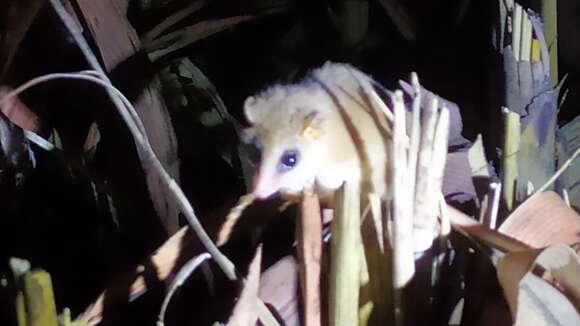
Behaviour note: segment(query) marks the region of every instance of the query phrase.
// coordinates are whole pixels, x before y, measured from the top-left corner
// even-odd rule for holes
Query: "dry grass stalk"
[[[430,107],[426,114],[428,114],[426,126],[422,133],[421,145],[419,154],[418,171],[415,195],[415,199],[413,239],[415,243],[415,251],[423,251],[430,248],[435,237],[438,203],[440,195],[447,151],[447,141],[449,130],[449,111],[443,107],[439,113],[437,101],[433,99]]]
[[[389,324],[393,319],[392,313],[394,293],[392,281],[392,260],[390,243],[385,244],[382,210],[380,197],[375,194],[369,194],[368,199],[369,211],[370,216],[363,217],[361,229],[364,251],[365,265],[366,269],[365,278],[361,277],[361,290],[359,302],[359,325],[376,325]]]
[[[413,245],[412,192],[414,186],[408,184],[408,162],[407,158],[408,138],[406,132],[405,109],[401,90],[397,91],[392,98],[395,122],[393,136],[393,151],[390,157],[393,158],[391,166],[393,202],[392,231],[393,261],[393,280],[395,289],[401,289],[413,277],[415,269],[413,254],[414,250]]]
[[[226,243],[230,238],[232,232],[237,222],[241,216],[243,212],[255,199],[253,194],[247,194],[240,197],[237,204],[231,208],[222,225],[217,236],[216,245],[220,246]]]
[[[305,189],[303,192],[303,198],[301,204],[301,211],[297,220],[296,234],[299,264],[299,278],[301,286],[302,301],[303,307],[303,322],[305,326],[312,326],[321,325],[320,288],[320,279],[322,247],[322,221],[320,213],[320,204],[317,195],[313,194],[311,190]]]

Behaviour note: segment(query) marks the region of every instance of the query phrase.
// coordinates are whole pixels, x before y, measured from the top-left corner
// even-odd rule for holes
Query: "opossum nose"
[[[270,197],[274,194],[279,190],[278,181],[273,178],[265,178],[259,173],[254,176],[253,181],[253,194],[256,198],[261,199],[266,199]]]
[[[272,196],[275,192],[274,192],[267,190],[259,189],[255,189],[253,193],[254,197],[258,199],[266,199]]]

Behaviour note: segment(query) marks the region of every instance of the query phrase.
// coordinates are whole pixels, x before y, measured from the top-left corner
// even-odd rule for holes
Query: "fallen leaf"
[[[500,227],[499,231],[521,241],[534,248],[541,248],[560,243],[572,244],[580,241],[580,216],[563,201],[555,192],[549,191],[535,194],[519,206],[504,222]]]
[[[28,106],[21,101],[18,96],[14,96],[5,100],[4,97],[12,91],[12,88],[5,86],[0,86],[0,111],[13,123],[23,129],[36,132],[38,130],[39,120],[38,116],[28,108]]]

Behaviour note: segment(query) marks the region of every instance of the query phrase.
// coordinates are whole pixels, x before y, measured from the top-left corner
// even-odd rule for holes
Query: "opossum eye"
[[[298,151],[294,150],[286,150],[282,155],[279,162],[278,169],[281,172],[289,171],[290,170],[295,167],[295,166],[298,162],[299,158],[299,154]]]

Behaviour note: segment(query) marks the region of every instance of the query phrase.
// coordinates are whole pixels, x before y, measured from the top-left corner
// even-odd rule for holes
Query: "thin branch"
[[[161,57],[190,45],[197,41],[205,38],[243,22],[253,19],[256,16],[250,15],[242,15],[218,19],[206,20],[183,28],[164,35],[157,38],[148,43],[143,44],[143,48],[147,53],[151,61],[155,61]]]
[[[203,253],[190,260],[181,268],[176,276],[173,280],[163,301],[158,317],[157,326],[163,326],[164,324],[165,314],[170,301],[174,293],[187,279],[201,264],[211,257],[208,253]]]
[[[565,171],[570,165],[580,154],[580,148],[578,148],[574,153],[558,170],[545,184],[536,191],[536,193],[545,191],[548,187],[550,187],[552,183],[556,181],[558,177],[565,172]]]
[[[116,95],[114,89],[90,48],[74,22],[60,2],[60,0],[50,0],[54,9],[70,33],[84,55],[92,69],[98,71],[103,79],[108,82],[110,87],[106,87],[110,97],[131,132],[138,147],[153,166],[155,171],[159,174],[161,180],[174,196],[181,211],[196,234],[201,242],[227,277],[231,280],[236,280],[235,265],[218,249],[202,226],[194,212],[193,208],[178,185],[165,170],[163,166],[155,154],[152,150],[145,134],[141,132],[140,124],[136,112],[125,106],[121,99],[125,96],[120,96]]]
[[[160,35],[172,26],[191,15],[197,11],[204,7],[207,2],[206,0],[199,0],[195,1],[188,6],[174,13],[166,18],[160,23],[154,27],[144,35],[142,39],[143,43],[149,43]]]

